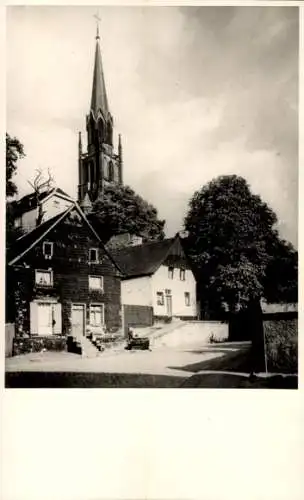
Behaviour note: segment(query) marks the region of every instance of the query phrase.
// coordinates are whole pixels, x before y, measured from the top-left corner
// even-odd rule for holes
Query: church
[[[121,136],[120,134],[118,138],[118,151],[114,152],[113,141],[113,131],[114,121],[109,108],[102,62],[99,31],[98,26],[97,28],[93,80],[90,109],[86,119],[87,143],[87,151],[83,153],[82,146],[81,132],[79,135],[78,153],[79,173],[78,196],[78,202],[85,213],[89,212],[92,206],[92,203],[102,196],[104,187],[110,183],[115,183],[122,184],[123,180],[123,166]]]
[[[91,210],[94,202],[103,195],[104,187],[112,183],[123,184],[123,164],[121,135],[118,136],[118,151],[114,152],[113,141],[113,134],[114,120],[109,108],[102,61],[99,30],[97,25],[92,89],[89,113],[86,117],[87,151],[83,151],[81,132],[79,132],[78,147],[78,186],[77,201],[84,213],[88,214]],[[25,196],[18,200],[11,203],[12,207],[15,227],[20,229],[23,234],[32,230],[39,224],[67,209],[75,201],[69,195],[60,189],[46,183],[37,186],[36,192]]]

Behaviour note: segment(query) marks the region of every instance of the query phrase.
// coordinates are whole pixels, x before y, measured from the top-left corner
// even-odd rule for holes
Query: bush
[[[288,320],[270,320],[264,322],[264,330],[266,347],[267,363],[267,368],[269,372],[292,373],[298,373],[298,323],[297,319],[290,319]]]
[[[61,351],[66,350],[66,337],[60,336],[45,336],[47,337],[39,336],[33,336],[28,338],[15,338],[13,342],[13,356],[34,352],[51,351]]]

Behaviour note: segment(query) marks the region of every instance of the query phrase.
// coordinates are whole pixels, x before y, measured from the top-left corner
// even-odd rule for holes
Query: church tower
[[[105,185],[113,183],[117,183],[122,184],[122,170],[123,166],[121,137],[119,134],[118,145],[118,152],[114,153],[113,142],[113,118],[110,112],[106,90],[102,61],[100,43],[99,29],[97,24],[96,45],[91,100],[89,113],[86,117],[87,143],[87,152],[83,154],[82,147],[81,133],[79,133],[78,154],[79,179],[78,190],[78,201],[82,207],[86,212],[90,211],[93,202],[98,198],[103,196],[103,190]]]

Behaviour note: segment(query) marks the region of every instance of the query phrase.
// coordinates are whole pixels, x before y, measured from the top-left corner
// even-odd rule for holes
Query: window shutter
[[[30,333],[34,335],[37,335],[38,333],[38,304],[35,302],[30,302]]]
[[[54,329],[54,333],[57,334],[61,334],[62,332],[62,323],[61,304],[59,303],[55,304],[54,305],[54,319],[56,323],[55,322]]]

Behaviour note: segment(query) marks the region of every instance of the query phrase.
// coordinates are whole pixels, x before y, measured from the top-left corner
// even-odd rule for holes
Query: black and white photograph
[[[11,6],[6,8],[6,250],[5,273],[5,388],[99,388],[298,389],[298,284],[299,8],[294,6],[100,6]]]

